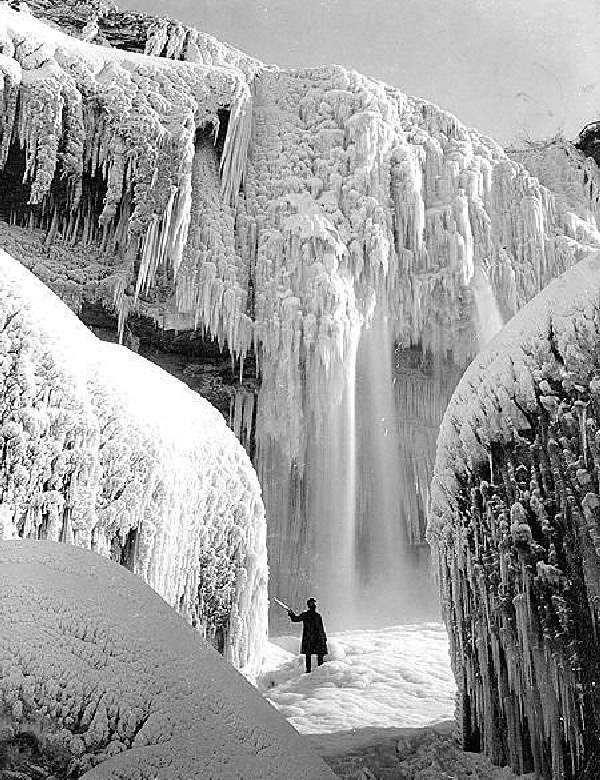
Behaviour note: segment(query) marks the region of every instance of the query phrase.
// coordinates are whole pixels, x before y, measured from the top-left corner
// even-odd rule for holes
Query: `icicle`
[[[252,99],[249,87],[245,81],[238,80],[230,111],[230,118],[221,161],[222,193],[224,202],[235,206],[239,195],[239,191],[245,177],[248,146],[252,125]]]

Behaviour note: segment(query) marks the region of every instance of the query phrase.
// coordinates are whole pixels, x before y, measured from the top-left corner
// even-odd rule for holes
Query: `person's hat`
[[[316,607],[316,600],[312,597],[307,600],[307,606],[315,605]]]

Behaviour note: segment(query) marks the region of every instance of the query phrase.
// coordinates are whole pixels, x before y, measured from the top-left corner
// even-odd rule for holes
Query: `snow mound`
[[[0,440],[4,451],[1,474],[0,538],[27,537],[68,542],[95,550],[128,566],[191,622],[200,625],[212,638],[221,635],[226,656],[239,667],[259,658],[266,633],[266,525],[258,481],[248,457],[221,416],[208,402],[154,365],[126,349],[99,341],[54,294],[15,260],[0,251]]]
[[[333,776],[324,764],[249,684],[140,580],[121,567],[81,549],[51,542],[12,541],[0,543],[0,612],[4,617],[0,626],[0,710],[9,715],[15,731],[29,723],[59,742],[72,756],[70,768],[86,780],[135,778],[139,780],[190,780],[210,777],[219,778],[318,780]]]

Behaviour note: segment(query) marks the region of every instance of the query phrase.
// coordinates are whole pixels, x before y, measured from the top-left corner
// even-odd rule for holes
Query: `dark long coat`
[[[307,654],[324,655],[328,654],[327,643],[327,639],[321,616],[316,610],[307,610],[297,615],[293,614],[289,615],[292,622],[303,622],[303,628],[301,650],[301,654]]]

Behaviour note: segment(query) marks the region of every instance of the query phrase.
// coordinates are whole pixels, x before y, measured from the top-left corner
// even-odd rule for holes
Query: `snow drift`
[[[69,775],[94,780],[121,778],[141,780],[200,780],[206,778],[258,780],[320,780],[334,775],[271,706],[243,678],[177,616],[147,585],[119,566],[82,549],[50,542],[0,541],[0,712],[8,716],[13,730],[34,729],[44,741],[62,746],[67,752]]]

